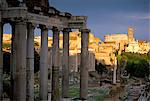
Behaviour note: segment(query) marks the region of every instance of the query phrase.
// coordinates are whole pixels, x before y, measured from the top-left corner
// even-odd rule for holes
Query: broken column
[[[15,32],[15,37],[14,37],[16,41],[16,65],[17,63],[16,67],[16,71],[14,72],[16,72],[14,76],[15,76],[14,79],[14,101],[25,101],[26,99],[26,40],[27,28],[26,21],[25,23],[24,19],[19,20],[17,21],[16,19]]]
[[[68,100],[66,99],[69,98],[69,92],[68,94],[69,88],[69,32],[72,30],[68,28],[65,28],[63,31],[63,50],[62,65],[62,97],[64,100]]]
[[[89,36],[89,34],[90,30],[88,29],[81,29],[81,60],[80,75],[80,100],[87,100],[88,88],[88,65],[89,67],[88,60],[88,53],[89,55],[88,50]]]
[[[41,43],[40,58],[40,100],[45,101],[47,101],[48,97],[48,28],[47,30],[46,26],[40,26],[41,28]]]
[[[54,27],[53,26],[52,32],[53,30],[53,40],[52,55],[52,96],[51,101],[59,101],[60,99],[59,84],[59,32],[58,28]]]
[[[28,29],[27,34],[27,101],[34,101],[34,28],[33,24],[29,23],[27,27],[27,31]]]

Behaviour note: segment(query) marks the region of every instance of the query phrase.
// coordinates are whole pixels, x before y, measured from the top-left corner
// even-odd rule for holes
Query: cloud
[[[150,20],[150,14],[146,14],[148,13],[144,14],[135,14],[127,17],[129,18],[137,20]]]

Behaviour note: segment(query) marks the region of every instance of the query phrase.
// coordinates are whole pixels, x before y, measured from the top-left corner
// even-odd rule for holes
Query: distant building
[[[115,59],[115,55],[116,53],[120,54],[123,52],[129,52],[138,53],[142,54],[147,53],[150,51],[150,42],[148,42],[140,40],[135,40],[134,35],[134,30],[131,26],[130,28],[129,26],[127,34],[115,34],[105,35],[104,38],[104,42],[102,42],[99,38],[95,37],[91,32],[89,35],[89,59],[86,60],[90,63],[89,70],[90,71],[94,71],[95,69],[95,59],[99,62],[101,62],[107,65],[113,65],[113,60]],[[78,31],[74,31],[76,32],[70,32],[69,37],[69,52],[70,58],[69,62],[70,70],[73,71],[79,71],[80,63],[79,64],[81,49],[81,33]],[[35,36],[34,40],[35,42],[35,47],[36,51],[40,52],[40,48],[41,38],[40,36]],[[11,42],[11,34],[4,34],[4,44],[10,44]],[[63,34],[60,34],[60,39],[59,44],[60,50],[60,54],[62,53],[63,43]],[[49,49],[51,49],[53,41],[52,37],[48,37],[48,45]],[[9,49],[4,49],[10,51],[10,47]]]

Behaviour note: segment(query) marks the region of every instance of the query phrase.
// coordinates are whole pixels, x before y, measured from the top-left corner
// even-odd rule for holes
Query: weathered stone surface
[[[29,25],[28,23],[27,31],[28,29],[27,38],[27,101],[34,101],[34,27],[31,23]]]
[[[41,36],[42,36],[41,40],[41,44],[40,57],[40,100],[45,101],[48,99],[48,28],[47,30],[46,26],[42,26],[41,29]]]
[[[68,29],[64,29],[63,32],[63,49],[62,64],[62,97],[64,98],[68,98],[69,96],[68,92],[69,88],[69,32],[72,30]]]
[[[11,45],[11,52],[10,61],[10,65],[11,79],[11,93],[10,97],[11,95],[10,99],[12,99],[13,101],[15,89],[14,86],[14,81],[16,70],[16,42],[15,33],[16,35],[15,30],[15,24],[13,23],[11,23],[12,28],[12,32]]]
[[[15,92],[14,97],[14,101],[25,101],[26,99],[26,39],[27,29],[26,22],[25,22],[20,21],[16,22],[15,28],[15,32],[16,36],[15,34],[16,46],[16,71],[14,79],[14,86]]]
[[[88,48],[89,38],[89,34],[90,30],[86,29],[82,29],[81,32],[81,60],[80,75],[80,99],[85,99],[86,100],[87,99],[88,89],[88,72],[89,64],[87,60],[89,58],[88,55],[89,57],[88,53],[89,55]]]
[[[59,30],[58,29],[54,27],[53,30],[53,43],[52,56],[52,60],[53,58],[52,63],[52,99],[50,100],[55,101],[59,101],[60,99],[59,84],[59,65],[60,67],[59,62]]]
[[[2,27],[2,23],[0,21],[0,101],[2,100],[3,88],[3,59],[2,46],[3,32]]]

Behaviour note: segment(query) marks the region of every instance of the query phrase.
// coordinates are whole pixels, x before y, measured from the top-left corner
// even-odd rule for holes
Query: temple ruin
[[[62,100],[64,101],[68,101],[69,96],[68,92],[69,82],[69,68],[68,64],[69,60],[69,32],[73,29],[79,29],[81,32],[81,57],[80,80],[80,100],[87,100],[88,76],[88,62],[85,61],[88,57],[88,38],[90,30],[86,27],[87,20],[87,16],[75,16],[67,12],[62,12],[53,7],[49,4],[48,0],[1,0],[0,3],[0,101],[4,100],[3,99],[3,55],[2,51],[3,33],[3,25],[8,22],[12,27],[11,60],[11,67],[12,89],[12,94],[10,100],[13,101],[34,101],[34,29],[38,26],[41,30],[41,38],[40,61],[40,101],[47,101],[48,99],[48,56],[48,31],[52,29],[53,35],[52,60],[52,82],[51,101],[58,101]],[[61,30],[63,33],[63,51],[62,82],[62,92],[63,90],[62,99],[59,93],[59,67],[58,63],[59,57],[59,34]]]

